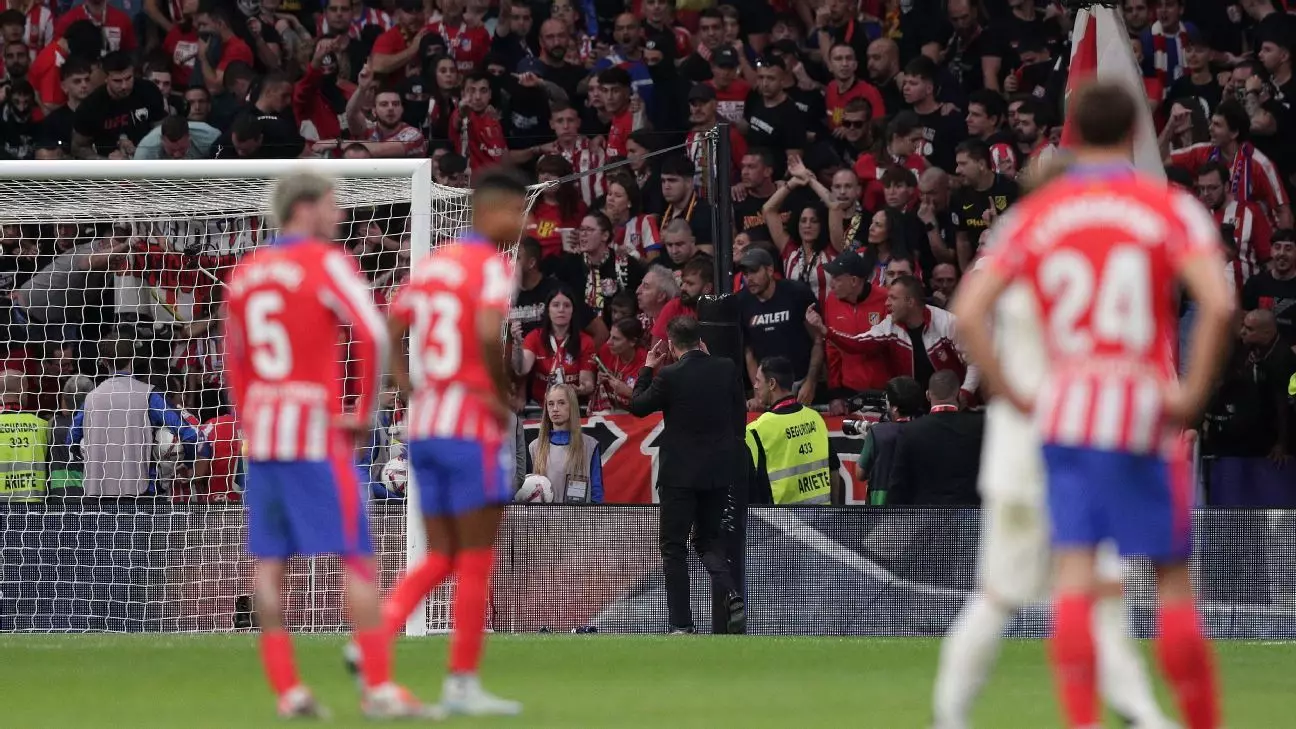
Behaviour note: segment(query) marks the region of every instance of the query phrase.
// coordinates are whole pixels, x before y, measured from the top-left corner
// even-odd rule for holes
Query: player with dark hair
[[[407,426],[410,462],[420,494],[428,545],[426,559],[410,568],[395,587],[384,614],[385,638],[392,642],[415,606],[452,574],[456,578],[449,672],[444,684],[441,708],[455,715],[519,714],[522,705],[486,693],[476,672],[482,650],[494,543],[503,505],[513,496],[513,435],[510,382],[500,335],[514,294],[513,264],[505,253],[519,238],[525,218],[526,185],[512,170],[488,170],[474,179],[472,231],[415,265],[409,283],[394,302],[388,329],[390,344],[399,349],[410,335],[410,368],[400,356],[393,359],[393,376],[410,405]]]
[[[1191,195],[1137,173],[1131,163],[1140,101],[1118,84],[1097,82],[1077,91],[1069,107],[1079,142],[1075,163],[1065,174],[1035,192],[995,226],[983,269],[968,277],[954,303],[965,344],[992,391],[1022,413],[1032,416],[1041,440],[1054,548],[1055,631],[1051,653],[1068,727],[1083,729],[1100,726],[1093,613],[1099,593],[1094,554],[1100,541],[1113,540],[1123,557],[1149,557],[1155,568],[1158,590],[1158,653],[1188,729],[1216,729],[1220,720],[1213,660],[1197,614],[1191,576],[1191,497],[1183,428],[1198,417],[1211,393],[1226,348],[1234,301],[1220,272],[1223,266],[1218,225]],[[988,326],[994,304],[1017,282],[1022,282],[1039,310],[1047,373],[1034,392],[1007,378]],[[1186,377],[1176,378],[1174,344],[1181,284],[1198,307]]]
[[[355,263],[333,241],[342,215],[335,202],[333,180],[311,173],[298,173],[280,180],[272,194],[272,212],[281,225],[279,237],[240,262],[231,276],[226,330],[228,378],[236,411],[240,414],[248,450],[248,549],[256,559],[255,604],[261,627],[260,644],[263,663],[283,717],[320,717],[326,713],[297,676],[290,637],[284,628],[282,594],[287,559],[299,555],[335,554],[341,556],[346,577],[345,596],[357,643],[365,656],[362,711],[372,718],[419,716],[423,709],[404,689],[390,681],[390,644],[382,630],[376,568],[368,527],[364,482],[353,462],[356,443],[367,439],[388,350],[383,323]],[[357,381],[354,405],[344,409],[341,360],[346,358]]]

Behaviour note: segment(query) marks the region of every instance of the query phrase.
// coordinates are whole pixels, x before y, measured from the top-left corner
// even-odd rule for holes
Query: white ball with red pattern
[[[533,474],[526,477],[522,486],[515,494],[514,501],[518,503],[553,503],[555,496],[553,486],[550,480],[546,476]]]

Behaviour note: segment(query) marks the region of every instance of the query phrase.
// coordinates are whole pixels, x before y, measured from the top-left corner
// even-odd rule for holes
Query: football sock
[[[295,667],[291,639],[287,631],[281,630],[263,631],[260,635],[259,646],[264,669],[272,689],[277,696],[281,696],[299,683]]]
[[[461,551],[455,557],[455,572],[457,580],[453,602],[454,621],[450,649],[450,672],[455,673],[476,673],[483,645],[490,577],[494,559],[493,549],[488,547]]]
[[[356,631],[355,639],[360,649],[362,658],[361,667],[364,683],[367,688],[373,688],[387,683],[391,677],[391,642],[382,628]]]
[[[937,727],[960,727],[965,726],[971,705],[987,679],[998,654],[1001,636],[1013,613],[987,598],[984,594],[977,593],[968,599],[942,642],[934,693],[934,713]]]
[[[452,562],[448,555],[440,553],[428,553],[420,564],[402,577],[394,588],[383,610],[383,633],[389,641],[399,635],[406,621],[418,602],[440,585],[451,574]]]
[[[1157,726],[1164,722],[1160,709],[1152,693],[1149,681],[1133,640],[1129,638],[1125,600],[1119,597],[1100,598],[1095,605],[1093,616],[1100,692],[1108,706],[1122,717],[1132,720],[1138,725]]]
[[[1050,642],[1050,652],[1063,710],[1069,728],[1098,726],[1098,705],[1095,680],[1096,662],[1091,616],[1093,600],[1089,595],[1062,595],[1055,600],[1055,634]]]
[[[1211,651],[1202,633],[1198,616],[1192,600],[1162,605],[1159,612],[1159,634],[1157,640],[1157,651],[1163,668],[1179,704],[1181,718],[1187,729],[1216,729],[1219,722],[1218,698]]]

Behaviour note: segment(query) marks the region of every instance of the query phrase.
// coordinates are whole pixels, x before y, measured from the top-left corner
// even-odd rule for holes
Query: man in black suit
[[[671,634],[696,633],[691,613],[686,559],[689,534],[694,532],[694,546],[714,583],[727,597],[727,633],[743,631],[746,611],[725,557],[722,539],[722,523],[729,495],[737,480],[738,449],[744,448],[745,404],[736,366],[728,359],[710,356],[702,347],[697,320],[680,316],[667,325],[668,338],[652,348],[636,383],[628,410],[639,418],[661,410],[665,426],[661,434],[657,483],[660,501],[660,541],[667,594]],[[668,351],[677,361],[654,372],[667,359]]]
[[[935,372],[929,381],[927,395],[932,407],[929,414],[905,424],[900,430],[895,447],[887,492],[887,505],[905,505],[978,506],[980,502],[977,486],[985,418],[980,413],[960,411],[958,403],[960,383],[956,374],[948,369]]]

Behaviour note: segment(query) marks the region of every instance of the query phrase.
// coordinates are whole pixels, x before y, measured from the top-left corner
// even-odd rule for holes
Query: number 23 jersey
[[[1138,176],[1131,170],[1124,174],[1097,176],[1078,173],[1061,178],[1018,204],[991,232],[985,266],[1002,276],[1027,283],[1039,304],[1050,374],[1039,392],[1035,421],[1045,443],[1133,453],[1160,452],[1170,434],[1164,418],[1163,393],[1175,376],[1179,272],[1199,254],[1222,259],[1219,235],[1214,221],[1195,199],[1160,182]]]
[[[481,346],[477,323],[479,312],[495,310],[505,322],[514,290],[514,266],[491,242],[469,235],[432,253],[412,269],[411,277],[392,303],[389,316],[410,325],[410,373],[414,390],[407,425],[409,439],[450,438],[497,440],[503,435],[488,403],[497,395]]]

